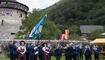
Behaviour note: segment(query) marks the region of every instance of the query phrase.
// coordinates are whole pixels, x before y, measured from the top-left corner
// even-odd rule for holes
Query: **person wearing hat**
[[[20,41],[20,46],[18,48],[19,55],[18,56],[18,60],[26,60],[26,53],[25,55],[26,51],[25,42],[24,41]]]
[[[51,51],[48,47],[46,43],[45,42],[43,47],[44,55],[44,60],[50,60],[49,53]]]
[[[33,42],[30,47],[30,60],[37,60],[38,50],[38,48],[34,42]]]

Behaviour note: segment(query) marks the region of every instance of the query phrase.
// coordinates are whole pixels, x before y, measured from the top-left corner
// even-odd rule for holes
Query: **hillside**
[[[60,25],[61,26],[62,24],[62,28],[64,25],[64,28],[67,28],[72,25],[79,25],[77,26],[82,25],[104,25],[105,19],[105,0],[61,0],[61,1],[52,6],[48,8],[47,9],[48,15],[50,20],[54,21],[55,23]]]

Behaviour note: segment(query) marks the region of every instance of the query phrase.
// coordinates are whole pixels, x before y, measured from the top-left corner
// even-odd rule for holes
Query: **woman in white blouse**
[[[26,54],[25,56],[26,51],[25,42],[24,41],[20,41],[20,46],[18,48],[19,55],[18,56],[18,60],[26,60]]]
[[[44,60],[49,60],[49,55],[50,49],[48,48],[46,43],[45,43],[43,48],[44,54]]]

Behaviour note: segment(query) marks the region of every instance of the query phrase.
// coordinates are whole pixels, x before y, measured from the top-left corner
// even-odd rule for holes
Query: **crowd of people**
[[[65,45],[67,46],[63,46],[59,43],[54,44],[56,45],[53,44],[53,45],[49,43],[44,43],[46,42],[38,44],[36,42],[26,43],[24,42],[26,41],[20,41],[18,46],[17,43],[18,42],[13,41],[11,41],[8,46],[9,46],[10,54],[10,60],[39,60],[37,59],[42,60],[51,60],[51,56],[55,56],[56,60],[60,60],[62,56],[65,56],[65,60],[83,60],[83,56],[85,56],[85,60],[92,60],[91,56],[92,56],[93,53],[95,60],[99,60],[99,56],[100,48],[95,44],[86,44],[85,46],[81,43],[69,43]]]

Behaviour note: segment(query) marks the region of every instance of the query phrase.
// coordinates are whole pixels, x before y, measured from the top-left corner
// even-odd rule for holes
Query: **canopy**
[[[96,39],[93,41],[89,43],[105,43],[105,38],[99,38],[97,39]]]

